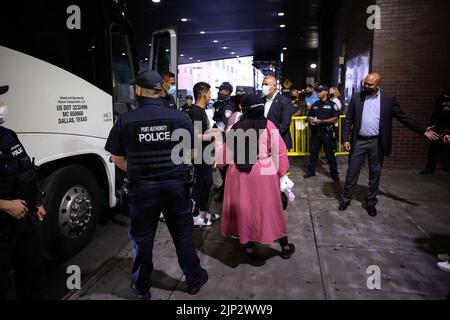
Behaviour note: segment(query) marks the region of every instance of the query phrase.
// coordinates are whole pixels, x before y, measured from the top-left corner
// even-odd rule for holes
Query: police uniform
[[[321,123],[317,125],[310,125],[311,134],[310,143],[310,158],[308,171],[305,177],[311,176],[315,175],[316,168],[320,150],[323,144],[325,150],[328,162],[330,166],[331,176],[337,180],[339,175],[337,167],[337,163],[335,155],[336,143],[333,137],[333,132],[334,124],[329,124]],[[320,100],[315,102],[312,106],[308,116],[320,120],[324,120],[339,117],[339,113],[334,106],[334,102],[330,101],[331,100],[325,101]]]
[[[126,157],[127,163],[127,172],[130,183],[128,198],[129,205],[130,225],[130,235],[134,243],[135,252],[132,273],[132,285],[135,291],[144,294],[148,293],[152,284],[151,275],[153,269],[152,258],[152,251],[159,218],[162,212],[175,244],[179,263],[185,275],[190,288],[194,287],[208,277],[206,271],[200,267],[200,262],[192,238],[193,223],[189,187],[185,179],[187,168],[185,164],[175,164],[171,159],[172,148],[180,142],[171,140],[172,134],[176,129],[186,129],[193,140],[194,134],[193,125],[187,116],[177,110],[168,109],[160,99],[142,98],[138,109],[129,112],[121,115],[111,130],[105,149],[113,155]],[[162,85],[162,80],[158,74],[152,71],[147,71],[138,75],[136,83],[143,88],[159,90]]]
[[[44,298],[44,268],[43,257],[40,239],[38,232],[38,223],[33,214],[37,204],[38,199],[37,176],[34,165],[27,154],[24,148],[13,131],[0,126],[0,200],[25,200],[29,210],[27,216],[20,220],[14,219],[5,212],[0,211],[0,300],[5,299],[7,294],[10,281],[11,270],[14,269],[17,298],[21,300],[40,300]]]

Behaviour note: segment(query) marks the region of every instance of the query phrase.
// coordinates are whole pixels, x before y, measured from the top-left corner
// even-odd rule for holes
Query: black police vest
[[[0,127],[0,199],[7,200],[21,199],[26,201],[28,209],[31,211],[35,208],[39,197],[38,180],[38,170],[27,154],[24,147],[20,142],[16,134],[11,130]]]
[[[215,111],[213,116],[213,120],[218,123],[221,122],[226,125],[227,125],[228,120],[234,112],[235,111],[235,107],[230,98],[229,100],[221,101],[217,101],[213,106],[213,107]]]
[[[179,143],[176,141],[171,141],[172,133],[177,129],[175,119],[157,120],[149,120],[131,123],[127,124],[126,134],[127,144],[127,156],[128,176],[133,180],[154,180],[174,178],[181,178],[185,170],[185,165],[176,165],[172,160],[172,149]]]

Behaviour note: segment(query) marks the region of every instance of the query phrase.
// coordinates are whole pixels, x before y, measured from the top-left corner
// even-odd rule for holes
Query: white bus
[[[35,158],[42,177],[41,184],[46,196],[43,202],[49,214],[43,228],[43,240],[48,253],[58,258],[67,258],[82,249],[90,239],[95,229],[102,205],[113,208],[121,199],[121,187],[124,175],[109,162],[109,156],[104,148],[110,130],[119,114],[135,108],[134,82],[135,74],[139,71],[131,23],[126,19],[126,9],[121,0],[38,0],[27,2],[10,2],[6,9],[1,10],[2,31],[0,35],[0,85],[10,85],[10,91],[2,97],[9,107],[9,116],[5,126],[17,132],[29,155]],[[173,29],[154,32],[150,64],[157,71],[169,70],[176,73],[176,34]]]

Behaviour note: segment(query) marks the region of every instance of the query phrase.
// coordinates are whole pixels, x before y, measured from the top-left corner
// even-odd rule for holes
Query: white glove
[[[280,180],[280,191],[282,192],[286,192],[287,190],[291,190],[293,189],[295,185],[293,181],[288,178],[288,176],[284,175],[286,176],[281,177]]]

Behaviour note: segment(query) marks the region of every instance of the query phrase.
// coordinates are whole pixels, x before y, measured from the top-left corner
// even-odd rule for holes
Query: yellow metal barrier
[[[308,156],[311,154],[309,152],[310,128],[307,117],[303,116],[304,117],[293,117],[292,120],[290,129],[292,140],[292,144],[293,148],[288,151],[288,155],[294,157]],[[338,131],[337,148],[336,157],[350,154],[344,150],[342,144],[342,126],[345,116],[340,116],[339,121]]]

